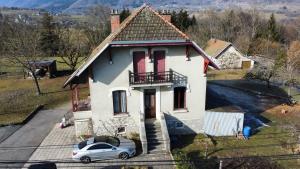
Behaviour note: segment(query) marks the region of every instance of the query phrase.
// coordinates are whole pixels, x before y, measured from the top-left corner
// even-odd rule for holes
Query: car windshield
[[[83,141],[78,144],[78,148],[80,149],[84,148],[87,144],[87,141]]]
[[[118,147],[120,145],[120,141],[117,137],[107,136],[98,136],[94,138],[94,143],[100,142],[104,142],[112,145],[116,147]]]

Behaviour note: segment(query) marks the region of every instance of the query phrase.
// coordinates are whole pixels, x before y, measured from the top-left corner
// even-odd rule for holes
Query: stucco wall
[[[133,71],[132,56],[132,52],[135,50],[142,50],[147,52],[147,48],[115,48],[111,49],[113,64],[109,64],[108,52],[104,52],[93,64],[93,79],[89,80],[90,85],[92,116],[94,127],[94,132],[98,134],[113,134],[116,127],[122,125],[126,127],[127,133],[139,131],[139,116],[141,111],[143,113],[141,101],[143,99],[142,88],[136,88],[132,89],[129,85],[129,77],[128,72],[129,70]],[[157,91],[161,91],[156,96],[160,106],[157,104],[158,110],[162,111],[170,115],[166,118],[169,128],[173,126],[174,121],[178,120],[183,121],[186,127],[177,130],[191,129],[196,132],[200,132],[202,128],[205,112],[206,78],[203,72],[204,59],[194,51],[192,49],[190,61],[186,61],[185,52],[185,46],[180,47],[171,47],[153,48],[153,50],[166,50],[166,70],[172,69],[175,71],[188,77],[187,84],[186,103],[188,111],[173,111],[173,86],[156,87]],[[127,107],[128,115],[113,115],[113,109],[112,90],[127,90]],[[146,56],[146,71],[153,71],[153,65]]]
[[[220,62],[220,67],[223,69],[230,69],[241,68],[242,66],[242,61],[251,61],[251,60],[245,57],[238,51],[232,46],[231,46],[216,59]]]

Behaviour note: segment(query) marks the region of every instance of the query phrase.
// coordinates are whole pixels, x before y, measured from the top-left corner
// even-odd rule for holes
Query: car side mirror
[[[115,146],[114,148],[113,146],[112,150],[116,150]]]

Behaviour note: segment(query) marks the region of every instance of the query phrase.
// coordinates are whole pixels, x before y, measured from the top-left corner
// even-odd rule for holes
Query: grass
[[[237,69],[233,69],[235,70],[229,69],[231,70],[209,70],[207,74],[207,80],[233,80],[242,79],[247,72],[247,70]]]
[[[272,116],[272,119],[276,121],[269,127],[262,128],[258,133],[254,135],[248,140],[240,140],[235,137],[215,137],[209,138],[203,135],[195,135],[185,136],[181,139],[178,139],[182,141],[181,146],[176,147],[178,152],[178,149],[188,156],[192,161],[196,161],[200,159],[205,159],[205,153],[208,159],[213,159],[233,157],[238,158],[238,157],[261,156],[265,156],[274,157],[285,154],[295,154],[299,153],[299,144],[297,144],[299,134],[295,133],[291,130],[289,125],[283,124],[287,121],[300,122],[299,117],[296,121],[291,118],[282,121],[281,119],[267,113],[269,117]],[[300,162],[296,159],[292,160],[275,160],[278,164],[285,168],[292,168],[291,165],[295,166],[300,167]],[[219,161],[214,161],[215,163]]]
[[[203,134],[183,136],[182,138],[178,138],[179,142],[174,147],[173,153],[175,158],[179,158],[191,160],[193,164],[183,165],[178,163],[177,168],[219,168],[219,158],[230,158],[235,157],[235,159],[230,162],[237,161],[240,157],[259,156],[270,156],[267,166],[273,164],[274,162],[284,168],[300,168],[300,159],[290,159],[282,160],[278,159],[278,155],[289,154],[300,154],[300,145],[299,141],[300,135],[300,113],[300,104],[292,106],[284,105],[279,105],[266,110],[261,115],[270,121],[270,127],[265,127],[261,129],[248,140],[241,140],[234,137],[207,137]],[[247,72],[243,70],[236,70],[214,71],[210,70],[207,75],[208,79],[212,81],[237,88],[242,88],[259,92],[282,96],[287,96],[287,88],[283,88],[275,87],[267,88],[265,84],[253,81],[243,80],[243,76]],[[246,161],[236,168],[247,168],[245,165],[252,162]],[[291,93],[295,96],[299,96],[298,90]],[[282,110],[286,110],[287,114],[282,114]],[[251,165],[262,162],[254,161]],[[225,165],[229,166],[231,164],[227,162]],[[234,165],[230,167],[234,168]]]
[[[259,92],[265,94],[273,95],[286,98],[288,97],[288,88],[287,86],[283,86],[279,87],[271,85],[269,89],[264,81],[262,82],[258,80],[246,80],[242,77],[248,72],[246,70],[242,70],[236,69],[238,70],[210,70],[207,74],[207,78],[209,83],[210,82],[228,86],[231,87],[237,88],[244,89],[251,91]],[[300,91],[294,88],[291,91],[291,95],[295,100],[300,101]]]
[[[9,63],[6,58],[0,58],[0,64],[2,64],[0,68],[0,72],[6,72],[16,74],[21,74],[21,75],[23,74],[23,70],[22,67],[14,66]],[[69,70],[70,68],[67,64],[63,63],[60,62],[64,62],[63,61],[61,57],[49,57],[47,58],[41,58],[41,60],[46,59],[55,59],[57,62],[57,70],[60,71]],[[82,63],[79,63],[78,66],[79,67]]]
[[[10,124],[19,123],[23,121],[27,117],[30,112],[34,110],[36,106],[43,104],[46,109],[53,108],[57,106],[61,105],[70,101],[70,97],[71,95],[69,89],[63,89],[62,86],[66,79],[66,77],[61,77],[57,78],[51,79],[46,79],[39,80],[40,87],[43,94],[39,96],[36,95],[35,87],[32,79],[17,79],[13,78],[1,79],[0,82],[0,125],[6,125]],[[86,97],[89,89],[85,88],[81,90],[81,96]]]

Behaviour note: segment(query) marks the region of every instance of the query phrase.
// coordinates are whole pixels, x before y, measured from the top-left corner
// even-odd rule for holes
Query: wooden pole
[[[220,159],[219,169],[222,169],[223,163],[222,159],[221,161]]]

